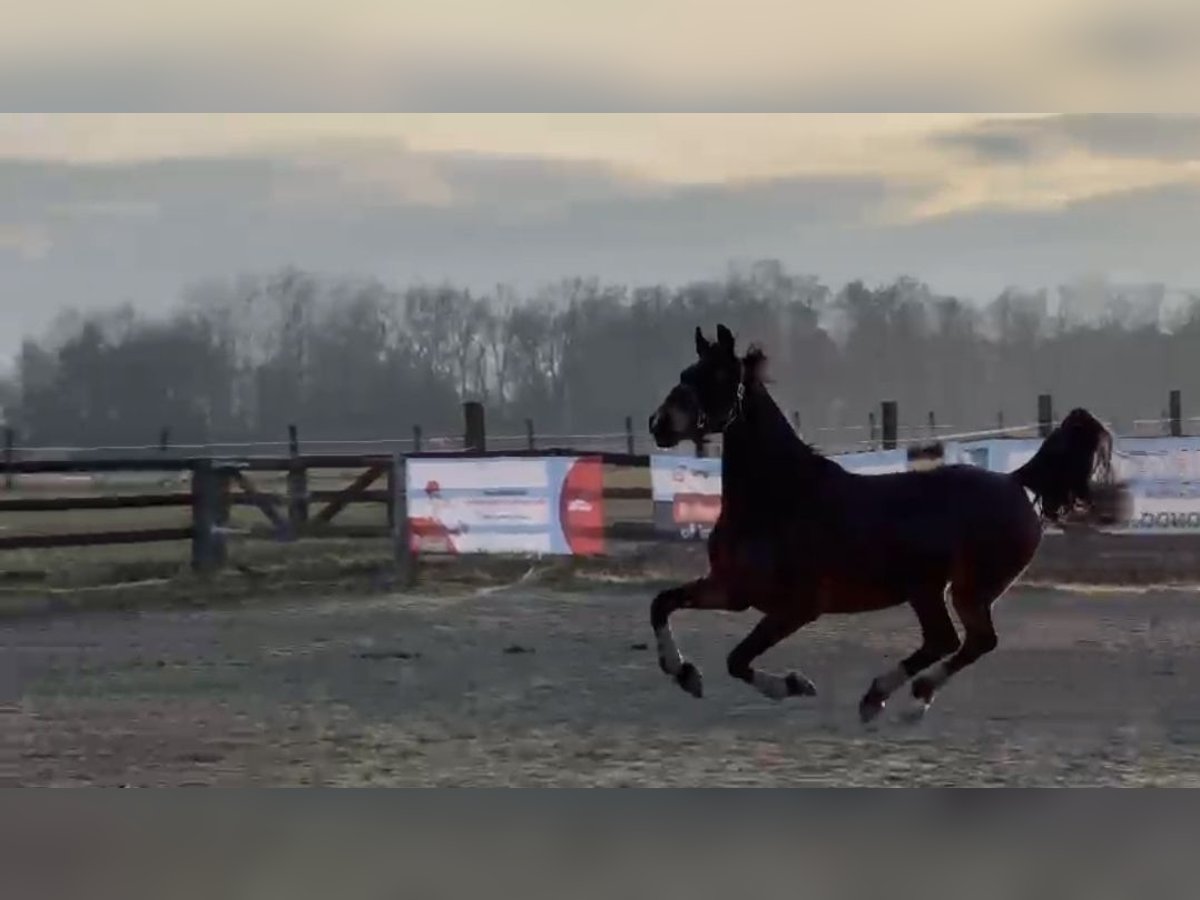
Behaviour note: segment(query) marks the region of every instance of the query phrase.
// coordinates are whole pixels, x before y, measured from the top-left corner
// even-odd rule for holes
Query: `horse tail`
[[[1065,515],[1080,508],[1090,514],[1100,513],[1103,519],[1111,518],[1111,510],[1097,510],[1099,498],[1094,491],[1093,479],[1106,485],[1112,482],[1113,435],[1101,422],[1084,409],[1076,408],[1052,431],[1034,456],[1011,474],[1017,482],[1034,494],[1044,520],[1057,523]],[[1109,491],[1104,490],[1104,501],[1108,500]]]

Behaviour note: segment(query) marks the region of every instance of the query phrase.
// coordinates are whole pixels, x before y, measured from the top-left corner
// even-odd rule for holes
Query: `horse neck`
[[[823,459],[796,434],[786,417],[763,386],[755,386],[747,391],[738,417],[724,433],[722,451],[722,483],[723,505],[740,509],[743,505],[765,513],[794,493],[796,486],[809,483],[814,475],[821,471]]]

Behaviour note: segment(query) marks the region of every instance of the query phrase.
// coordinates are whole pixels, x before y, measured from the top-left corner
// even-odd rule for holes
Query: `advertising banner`
[[[829,457],[848,471],[862,475],[885,474],[905,471],[909,468],[907,452],[901,448],[892,450],[880,450],[834,455]]]
[[[651,477],[655,529],[661,533],[687,540],[706,539],[719,516],[722,485],[720,459],[709,457],[700,458],[672,455],[653,455],[651,459]],[[895,449],[846,454],[830,457],[849,471],[864,474],[880,474],[905,471],[923,465],[923,460],[915,459],[905,449]]]
[[[1154,437],[1140,438],[1126,437],[1115,440],[1113,462],[1114,474],[1129,490],[1131,502],[1129,517],[1126,521],[1105,527],[1106,531],[1137,534],[1190,533],[1200,534],[1200,437]],[[964,444],[962,460],[1001,472],[1014,471],[1034,456],[1042,444],[1042,439],[998,439]]]
[[[546,555],[595,555],[604,552],[603,466],[599,459],[586,457],[553,457],[549,458],[409,459],[406,490],[413,549],[419,553],[512,553]]]
[[[1114,475],[1127,486],[1132,500],[1128,520],[1104,528],[1109,532],[1135,534],[1200,533],[1200,437],[1117,438],[1114,449]],[[720,514],[721,472],[720,459],[664,455],[651,457],[655,528],[660,532],[685,539],[705,538]],[[1026,462],[1041,448],[1042,439],[992,439],[941,444],[937,464],[965,463],[1000,472],[1012,472]],[[830,456],[848,471],[866,475],[898,472],[934,464],[930,453],[915,454],[901,449],[868,451]]]
[[[1200,437],[1161,438],[1121,438],[1116,441],[1114,456],[1114,471],[1117,478],[1127,483],[1131,493],[1131,512],[1124,530],[1134,534],[1189,533],[1200,535]]]
[[[687,540],[707,538],[720,513],[721,481],[721,459],[708,457],[700,458],[669,455],[653,455],[651,459],[651,476],[654,522],[657,531]]]

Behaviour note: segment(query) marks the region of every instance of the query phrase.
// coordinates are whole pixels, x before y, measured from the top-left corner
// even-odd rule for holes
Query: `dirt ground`
[[[619,586],[571,594],[525,585],[455,597],[389,596],[300,602],[216,611],[101,612],[16,619],[0,623],[0,785],[395,785],[532,786],[1043,785],[1200,785],[1200,596],[1190,591],[1079,594],[1025,589],[1009,594],[996,610],[1001,649],[946,687],[922,725],[901,725],[898,699],[873,730],[860,726],[854,709],[869,679],[915,647],[917,629],[907,610],[818,621],[764,658],[766,669],[800,668],[818,684],[818,698],[775,704],[724,675],[724,654],[753,623],[753,616],[684,612],[675,617],[680,646],[706,673],[706,697],[693,701],[658,672],[649,632],[647,592]]]

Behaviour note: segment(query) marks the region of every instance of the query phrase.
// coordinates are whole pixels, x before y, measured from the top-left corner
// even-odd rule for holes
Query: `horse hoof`
[[[676,681],[683,690],[697,699],[702,698],[703,694],[702,676],[700,670],[690,662],[685,662],[676,675]]]
[[[792,697],[811,697],[816,696],[817,692],[815,685],[807,678],[794,672],[787,674],[785,681],[787,690],[787,696]]]
[[[921,705],[927,707],[931,704],[936,687],[933,681],[925,677],[919,677],[912,683],[911,692],[912,696]]]
[[[861,723],[865,725],[874,721],[884,709],[885,703],[884,697],[869,692],[861,700],[859,706],[859,715]]]

